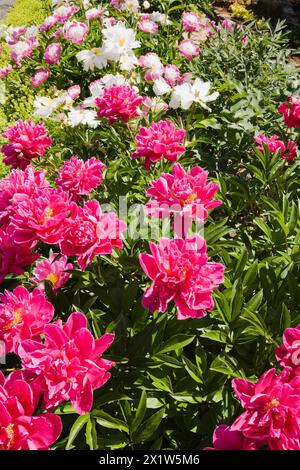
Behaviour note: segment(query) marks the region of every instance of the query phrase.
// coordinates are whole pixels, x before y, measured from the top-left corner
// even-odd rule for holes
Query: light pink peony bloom
[[[63,238],[63,233],[65,229],[65,225],[70,209],[70,200],[68,195],[63,191],[52,188],[48,188],[35,193],[33,198],[19,203],[16,208],[14,215],[11,220],[8,229],[15,243],[28,243],[39,240],[49,244],[58,244]]]
[[[88,33],[89,29],[87,24],[83,22],[75,22],[68,24],[64,33],[64,38],[71,41],[73,43],[80,44],[85,41],[86,36]]]
[[[284,119],[284,121],[287,127],[293,127],[300,128],[300,96],[289,96],[286,101],[280,104],[278,108],[278,112],[282,114]]]
[[[54,253],[48,258],[50,259],[45,259],[38,262],[34,271],[33,270],[34,277],[32,277],[32,281],[39,284],[39,288],[44,289],[44,281],[48,281],[52,284],[52,288],[55,293],[57,293],[59,289],[65,285],[71,275],[70,273],[64,271],[73,269],[73,264],[67,262],[67,256],[59,256],[58,253]]]
[[[275,369],[271,369],[265,372],[255,384],[244,379],[233,379],[232,384],[236,395],[245,411],[242,415],[238,417],[231,427],[232,431],[241,431],[246,438],[267,442],[271,450],[287,450],[300,449],[300,416],[299,412],[300,400],[300,384],[298,380],[294,379],[290,369],[287,368],[277,375]]]
[[[169,302],[174,301],[177,308],[177,318],[181,320],[189,318],[200,318],[206,315],[208,311],[212,310],[214,306],[212,297],[212,293],[223,280],[224,267],[222,264],[209,262],[206,252],[206,244],[204,239],[197,235],[184,239],[173,239],[161,238],[158,246],[150,241],[149,244],[151,254],[139,254],[140,263],[144,271],[150,278],[153,281],[151,287],[144,293],[142,301],[143,306],[153,312],[157,310],[164,313],[167,309]]]
[[[93,390],[100,388],[107,382],[110,377],[109,370],[114,366],[113,362],[101,358],[102,354],[110,347],[114,339],[114,334],[106,334],[100,338],[95,340],[87,327],[87,319],[82,313],[77,312],[70,315],[64,326],[61,320],[45,326],[45,339],[44,344],[30,340],[23,341],[18,350],[24,370],[35,374],[37,378],[35,380],[39,387],[44,393],[44,408],[50,409],[69,399],[78,414],[90,412],[93,401]]]
[[[185,129],[177,129],[171,121],[160,121],[156,123],[153,122],[149,128],[141,127],[135,138],[138,149],[130,156],[133,158],[145,157],[145,161],[144,165],[145,169],[149,169],[152,164],[157,162],[164,158],[172,162],[174,162],[178,160],[179,155],[185,152],[185,147],[182,145],[185,137]]]
[[[21,202],[33,198],[37,190],[49,187],[49,183],[46,181],[45,176],[46,172],[42,170],[37,171],[30,165],[24,170],[12,170],[8,176],[0,180],[0,224],[3,228],[8,225],[9,219],[13,216],[16,206]]]
[[[147,19],[143,19],[139,21],[137,25],[140,31],[141,30],[143,32],[153,34],[157,33],[158,29],[158,24],[153,21]]]
[[[49,78],[50,74],[50,70],[46,68],[40,68],[35,70],[34,74],[31,78],[31,83],[33,88],[36,88],[40,86]]]
[[[98,108],[97,115],[101,118],[107,118],[110,124],[117,120],[121,120],[127,124],[129,120],[139,116],[139,107],[143,100],[143,98],[136,93],[134,89],[128,86],[124,85],[119,86],[114,83],[112,86],[105,88],[102,95],[95,99],[95,103]]]
[[[276,358],[280,365],[284,367],[287,366],[294,368],[299,367],[300,363],[300,325],[296,326],[298,327],[292,328],[287,328],[283,335],[283,344],[275,349]]]
[[[103,178],[102,171],[105,166],[102,162],[93,157],[84,162],[76,156],[72,156],[70,160],[66,161],[60,169],[56,184],[73,197],[73,200],[77,200],[78,196],[87,195],[94,189],[101,184]]]
[[[21,245],[14,243],[11,237],[6,230],[0,229],[0,282],[2,282],[8,273],[19,275],[24,273],[24,268],[34,262],[40,255],[37,253],[33,253],[32,251],[35,245],[34,243],[30,243]]]
[[[140,66],[144,69],[146,69],[145,78],[146,81],[153,81],[157,80],[162,77],[162,76],[164,72],[164,67],[158,55],[155,53],[150,52],[145,55],[140,56],[138,60]]]
[[[52,43],[45,49],[44,56],[44,60],[45,60],[47,64],[52,65],[56,64],[59,61],[61,53],[62,46],[58,43]]]
[[[22,26],[20,27],[16,27],[11,30],[9,36],[6,40],[6,43],[9,45],[15,45],[18,41],[19,38],[27,32],[27,28],[26,26]]]
[[[43,123],[34,124],[31,120],[26,121],[18,120],[13,127],[8,127],[4,133],[2,133],[2,137],[8,139],[9,143],[2,146],[1,151],[6,157],[2,160],[6,165],[10,165],[14,168],[18,168],[25,169],[32,159],[36,158],[45,154],[46,149],[50,147],[52,143],[52,139],[47,135],[47,131]]]
[[[98,8],[91,8],[85,12],[86,19],[92,21],[90,20],[94,20],[98,18],[102,15],[103,12],[104,11]]]
[[[0,340],[4,341],[6,352],[16,352],[21,341],[27,339],[33,339],[40,340],[40,335],[44,330],[44,326],[52,320],[54,313],[54,309],[52,305],[47,299],[45,295],[41,290],[36,287],[31,294],[24,286],[18,286],[11,292],[5,290],[3,294],[0,294]]]
[[[232,33],[233,31],[234,26],[234,22],[230,20],[226,19],[225,18],[222,22],[222,27],[228,31],[228,32]]]
[[[172,64],[168,64],[165,66],[164,73],[164,77],[167,83],[172,87],[173,87],[178,83],[179,83],[181,77],[180,74],[178,67]]]
[[[203,450],[258,450],[262,445],[262,441],[255,441],[245,438],[242,432],[238,431],[233,431],[230,426],[224,424],[217,426],[213,434],[213,448],[206,448]]]
[[[59,28],[52,34],[52,38],[56,40],[60,39],[63,33],[63,28],[61,27]]]
[[[67,93],[68,97],[75,101],[80,95],[81,91],[81,89],[80,85],[73,85],[67,89]]]
[[[221,205],[221,201],[212,200],[219,188],[217,184],[207,181],[208,173],[201,168],[197,166],[186,172],[180,164],[176,163],[172,169],[172,174],[166,173],[162,173],[160,177],[157,181],[151,181],[152,187],[146,191],[146,195],[151,198],[146,207],[148,214],[157,218],[174,216],[174,227],[175,233],[179,236],[185,235],[193,220],[198,221],[202,221],[208,216],[208,210],[212,209]],[[182,228],[184,228],[184,234],[182,234]]]
[[[43,23],[39,28],[39,30],[43,32],[47,31],[53,27],[54,25],[58,23],[58,20],[56,16],[52,15],[47,17],[46,17]]]
[[[31,40],[27,39],[23,41],[19,41],[14,45],[12,46],[10,52],[11,58],[15,63],[17,67],[20,67],[23,59],[31,57],[33,52],[33,43]]]
[[[201,18],[195,13],[193,12],[184,12],[182,15],[181,20],[183,28],[186,32],[190,32],[197,31],[200,27],[202,24]]]
[[[278,135],[273,135],[269,138],[261,134],[260,134],[255,137],[255,141],[259,144],[257,148],[261,153],[264,153],[264,149],[263,144],[267,146],[270,152],[270,153],[274,153],[279,149],[279,154],[282,159],[289,161],[293,161],[298,150],[297,146],[295,142],[290,139],[287,144],[280,140]]]
[[[12,65],[10,64],[6,66],[1,69],[0,70],[0,79],[5,78],[13,69]]]
[[[194,42],[191,40],[187,39],[182,41],[179,45],[179,54],[187,60],[190,61],[193,57],[197,57],[199,54],[199,46]]]
[[[34,416],[40,397],[40,393],[33,388],[23,379],[20,371],[13,371],[6,379],[0,370],[0,398],[1,402],[0,411],[0,450],[48,450],[51,445],[59,438],[62,430],[62,425],[60,417],[54,414],[46,413]]]
[[[102,213],[101,207],[98,201],[94,200],[90,200],[85,203],[83,207],[79,207],[74,203],[72,203],[71,216],[66,222],[64,229],[64,237],[60,244],[61,252],[66,255],[75,256],[79,265],[80,269],[84,270],[90,261],[97,255],[111,254],[114,247],[120,249],[123,247],[122,240],[122,234],[126,229],[126,224],[121,220],[113,212]]]
[[[76,13],[77,13],[79,9],[77,6],[64,4],[55,9],[53,15],[56,18],[57,22],[64,23]]]

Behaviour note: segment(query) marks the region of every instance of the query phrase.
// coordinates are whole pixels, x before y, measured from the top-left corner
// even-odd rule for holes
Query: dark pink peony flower
[[[232,431],[241,431],[246,438],[267,442],[271,450],[287,450],[300,449],[300,415],[299,411],[300,401],[300,384],[298,380],[294,379],[290,369],[287,368],[277,375],[275,369],[271,369],[265,372],[255,384],[244,379],[233,379],[232,383],[236,395],[240,401],[245,411],[242,415],[238,417],[231,427]]]
[[[72,203],[71,216],[66,222],[64,229],[64,235],[60,245],[61,252],[66,255],[75,256],[79,266],[83,271],[89,262],[97,255],[111,254],[114,247],[120,249],[123,247],[122,240],[122,232],[126,230],[126,224],[121,220],[112,212],[106,213],[102,213],[101,207],[98,201],[94,200],[90,200],[85,203],[83,207],[79,207],[74,203]]]
[[[204,450],[258,450],[262,445],[261,441],[254,441],[246,438],[241,431],[233,431],[230,426],[224,424],[217,426],[213,434],[213,448],[207,448]]]
[[[293,96],[289,96],[286,101],[280,104],[278,108],[278,112],[282,114],[284,119],[284,121],[287,127],[300,127],[300,96],[297,97]]]
[[[75,409],[80,415],[90,411],[93,403],[93,391],[103,386],[110,377],[109,370],[114,366],[113,362],[101,358],[102,353],[107,350],[114,340],[114,334],[106,334],[100,338],[95,340],[87,327],[87,319],[81,312],[71,314],[64,326],[61,320],[45,326],[45,339],[44,344],[30,340],[23,341],[18,350],[25,371],[30,371],[36,375],[35,383],[44,393],[44,407],[49,410],[67,400],[71,401]]]
[[[219,206],[222,202],[213,199],[218,189],[218,185],[207,181],[208,173],[201,168],[197,166],[186,172],[180,164],[176,163],[173,167],[172,174],[166,173],[162,173],[160,177],[157,181],[151,181],[152,187],[146,191],[146,195],[151,198],[146,207],[148,214],[155,217],[167,217],[174,216],[174,229],[176,234],[180,236],[186,233],[192,221],[202,221],[208,216],[208,210]]]
[[[49,78],[50,74],[50,70],[46,68],[40,68],[35,70],[34,74],[31,78],[31,83],[33,88],[36,88],[40,86]]]
[[[32,166],[28,165],[25,170],[12,170],[7,177],[0,180],[0,225],[3,227],[8,225],[9,220],[13,215],[18,204],[23,201],[33,198],[35,193],[39,190],[45,189],[49,187],[49,183],[45,179],[46,172],[42,170],[35,170]]]
[[[289,161],[293,161],[295,157],[297,150],[297,146],[295,142],[291,140],[286,144],[280,139],[278,135],[273,135],[269,138],[264,135],[260,134],[255,137],[255,141],[259,144],[257,148],[261,153],[264,153],[264,149],[263,144],[266,145],[270,153],[274,153],[278,151],[281,158]]]
[[[45,154],[46,149],[50,147],[52,143],[51,138],[47,135],[47,131],[43,123],[34,124],[31,120],[26,121],[18,120],[15,125],[6,129],[2,136],[10,141],[9,143],[2,146],[1,151],[6,157],[2,160],[6,165],[10,165],[14,168],[18,168],[25,169],[32,159],[36,158]]]
[[[5,290],[3,294],[0,294],[0,340],[4,341],[6,352],[16,352],[21,341],[25,339],[35,339],[40,340],[39,335],[43,333],[45,324],[52,320],[54,313],[54,309],[52,305],[47,299],[42,291],[36,287],[31,294],[24,286],[18,286],[11,292]]]
[[[79,197],[77,196],[87,195],[101,183],[103,178],[102,171],[105,166],[101,161],[93,157],[84,162],[76,156],[72,156],[70,160],[66,161],[60,169],[56,184],[71,195],[75,201]]]
[[[39,240],[49,244],[58,244],[62,239],[66,221],[70,211],[70,203],[69,196],[63,191],[52,188],[48,188],[35,193],[33,198],[19,203],[16,208],[8,228],[9,233],[11,233],[13,240],[17,243],[27,243]]]
[[[296,326],[298,327],[292,328],[287,328],[283,335],[283,344],[275,349],[276,357],[280,365],[284,367],[287,366],[294,368],[299,367],[300,363],[300,325]]]
[[[59,438],[62,430],[62,425],[60,417],[54,414],[46,413],[34,416],[39,400],[39,393],[30,386],[23,378],[19,370],[11,373],[6,379],[0,370],[0,450],[48,450],[51,445]]]
[[[153,312],[157,310],[164,313],[167,309],[169,302],[174,301],[177,308],[177,319],[200,318],[206,315],[208,311],[212,310],[214,306],[212,296],[212,292],[223,280],[224,267],[222,264],[209,262],[206,252],[206,244],[204,239],[196,235],[185,239],[174,239],[160,238],[159,246],[149,241],[151,255],[144,253],[139,256],[140,263],[144,271],[150,278],[153,281],[151,286],[144,294],[142,301],[143,306]]]
[[[179,155],[186,151],[183,145],[186,130],[182,129],[177,129],[171,121],[160,121],[157,123],[153,122],[149,128],[141,127],[135,138],[138,149],[130,156],[133,158],[145,157],[145,161],[144,165],[145,169],[149,169],[152,164],[164,158],[172,162],[174,162],[178,160]]]
[[[139,116],[139,107],[143,100],[143,98],[136,93],[134,89],[126,85],[119,86],[114,83],[112,86],[105,88],[102,95],[95,99],[95,103],[98,108],[97,115],[101,118],[107,118],[110,124],[117,120],[121,120],[126,124],[129,120]]]
[[[70,273],[64,271],[73,269],[73,264],[67,262],[67,256],[58,256],[57,252],[49,256],[49,259],[45,259],[38,262],[34,271],[32,281],[39,284],[39,288],[43,288],[44,284],[43,281],[49,281],[52,285],[53,290],[56,294],[60,288],[66,284],[71,275]]]
[[[32,252],[32,251],[36,243],[28,243],[20,245],[15,244],[6,230],[0,229],[0,282],[3,281],[7,274],[11,273],[17,275],[23,274],[25,266],[29,265],[41,256],[37,253]]]
[[[56,64],[59,61],[61,53],[62,46],[58,43],[51,43],[46,49],[44,53],[44,58],[47,64],[52,65]]]

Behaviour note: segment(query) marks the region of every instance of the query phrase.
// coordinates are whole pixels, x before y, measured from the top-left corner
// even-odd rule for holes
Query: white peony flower
[[[78,125],[82,124],[87,125],[92,128],[96,128],[99,124],[97,120],[97,115],[96,111],[79,107],[71,109],[71,110],[68,115],[68,123],[71,127],[75,127]]]
[[[118,61],[120,57],[131,52],[133,48],[134,49],[140,47],[140,42],[135,39],[136,34],[134,30],[130,28],[128,30],[122,22],[118,22],[115,26],[109,26],[103,29],[104,42],[103,43],[103,52],[106,58],[110,60]]]
[[[122,70],[127,71],[131,71],[137,64],[138,66],[138,60],[134,53],[130,52],[132,53],[128,53],[121,56],[119,62],[121,71]]]
[[[191,87],[191,92],[193,96],[193,101],[197,103],[206,110],[211,111],[211,109],[205,104],[212,101],[213,101],[217,99],[219,95],[219,92],[215,92],[211,94],[209,94],[209,89],[210,91],[211,86],[210,82],[205,82],[199,78],[196,78],[194,82]]]
[[[191,86],[188,82],[183,84],[174,86],[169,105],[170,108],[176,109],[180,107],[185,110],[189,109],[193,102],[193,95],[191,91]]]
[[[159,96],[169,93],[172,89],[168,84],[163,78],[159,78],[159,79],[154,81],[153,90],[156,95]]]
[[[77,53],[76,57],[78,61],[83,63],[83,68],[85,71],[103,68],[107,65],[107,60],[103,53],[103,52],[102,48],[98,48],[96,47],[90,50],[83,50]]]
[[[171,99],[169,104],[170,108],[176,109],[180,107],[185,110],[189,109],[192,103],[197,103],[206,110],[211,111],[211,109],[205,104],[215,100],[219,95],[218,91],[210,95],[208,94],[211,86],[210,82],[205,82],[197,77],[193,84],[189,83],[184,83],[180,85],[174,86],[172,94]]]

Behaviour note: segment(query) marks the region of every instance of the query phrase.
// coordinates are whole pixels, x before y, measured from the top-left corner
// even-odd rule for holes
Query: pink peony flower
[[[103,11],[101,9],[97,8],[91,8],[85,12],[86,19],[92,21],[90,20],[94,20],[98,18],[102,15]]]
[[[140,31],[141,30],[143,32],[153,34],[157,33],[158,29],[158,25],[153,21],[148,19],[143,19],[139,21],[137,25]]]
[[[27,39],[23,41],[18,41],[16,44],[11,47],[11,59],[15,62],[17,67],[21,67],[21,63],[24,58],[29,58],[32,56],[33,50],[33,44],[31,40]]]
[[[64,23],[76,13],[77,13],[79,9],[77,6],[64,4],[55,9],[53,15],[56,19],[56,21],[60,23]]]
[[[287,368],[277,375],[275,369],[271,369],[265,372],[255,384],[244,379],[233,379],[232,383],[236,395],[245,411],[242,415],[238,417],[231,427],[232,431],[241,431],[246,438],[268,442],[270,450],[287,450],[300,449],[300,443],[299,439],[300,431],[300,417],[299,413],[300,399],[300,385],[298,379],[294,380],[289,369]]]
[[[145,161],[144,165],[145,169],[149,169],[152,164],[164,158],[174,163],[177,160],[179,155],[185,152],[185,147],[182,145],[185,137],[185,129],[176,129],[176,128],[171,121],[160,121],[156,123],[153,122],[149,128],[141,127],[135,138],[138,149],[130,156],[133,158],[145,157]]]
[[[269,138],[261,134],[260,134],[255,137],[255,141],[259,144],[257,148],[261,153],[264,153],[264,149],[263,144],[267,146],[270,152],[270,153],[274,153],[279,149],[279,154],[282,159],[289,161],[293,161],[295,157],[296,153],[298,149],[296,143],[290,139],[287,144],[280,140],[278,135],[273,135]]]
[[[57,25],[58,20],[56,16],[52,15],[47,17],[46,17],[43,23],[39,28],[39,30],[43,32],[47,31],[52,28],[56,23]]]
[[[122,249],[122,232],[126,230],[126,224],[121,220],[117,218],[116,214],[111,212],[107,213],[102,213],[101,207],[98,201],[94,200],[90,200],[85,203],[83,207],[79,207],[74,203],[72,203],[71,216],[66,222],[64,229],[64,236],[60,244],[61,252],[66,255],[75,256],[79,265],[80,269],[84,270],[89,262],[93,259],[95,255],[112,253],[113,248]]]
[[[68,97],[72,99],[72,100],[76,100],[80,95],[81,91],[81,89],[80,85],[73,85],[67,89],[67,93]]]
[[[110,124],[117,120],[121,120],[127,124],[129,120],[139,116],[139,107],[143,100],[143,98],[136,93],[134,89],[128,86],[124,85],[119,86],[114,83],[112,86],[105,88],[102,95],[95,99],[95,103],[98,108],[97,115],[101,118],[107,118]]]
[[[200,318],[206,315],[207,311],[213,310],[214,304],[212,297],[212,292],[223,280],[224,266],[221,264],[208,262],[205,240],[196,234],[195,236],[184,239],[173,239],[161,238],[158,246],[150,241],[149,244],[151,254],[141,254],[139,258],[143,269],[153,282],[151,286],[144,294],[142,301],[143,306],[153,312],[157,310],[164,313],[167,309],[169,302],[174,301],[177,308],[177,318],[181,320],[189,318]]]
[[[46,68],[40,68],[35,70],[34,74],[31,78],[31,83],[33,88],[36,88],[40,86],[49,78],[50,74],[50,70]]]
[[[37,171],[30,165],[24,170],[12,170],[8,176],[0,180],[0,226],[7,226],[10,218],[15,213],[15,209],[20,202],[33,198],[37,190],[49,187],[49,183],[46,181],[45,176],[46,172],[42,170]]]
[[[197,31],[201,25],[202,23],[201,19],[196,13],[192,12],[184,12],[182,15],[181,20],[183,28],[186,32],[190,32]]]
[[[52,288],[55,293],[57,293],[59,289],[65,285],[71,275],[70,273],[64,271],[73,269],[73,264],[67,262],[67,256],[59,256],[56,252],[49,256],[49,259],[45,259],[38,262],[34,271],[32,281],[39,284],[39,288],[43,289],[44,285],[43,281],[48,281],[52,284]]]
[[[93,157],[84,162],[76,156],[72,156],[71,159],[65,162],[59,172],[56,184],[71,195],[75,201],[79,197],[77,196],[87,195],[94,189],[101,184],[103,178],[102,171],[105,166],[102,162]]]
[[[1,69],[0,70],[0,79],[5,78],[13,69],[12,65],[10,64],[6,66]]]
[[[276,357],[280,365],[284,367],[287,366],[294,368],[298,367],[300,364],[300,325],[296,326],[298,327],[292,328],[287,328],[283,335],[283,344],[275,349]]]
[[[194,57],[198,56],[199,54],[199,46],[192,41],[192,40],[187,39],[182,41],[179,45],[179,54],[187,60],[190,61]]]
[[[63,28],[61,27],[59,28],[52,34],[52,38],[55,40],[61,39],[60,38],[63,33]]]
[[[173,87],[177,84],[176,83],[180,81],[180,72],[177,66],[176,66],[172,64],[168,64],[165,66],[164,73],[164,77],[167,83],[172,87]]]
[[[17,353],[18,346],[22,340],[35,338],[38,342],[40,339],[40,335],[44,330],[44,326],[52,320],[54,313],[54,309],[52,305],[47,299],[45,295],[41,290],[36,287],[31,294],[24,286],[18,286],[11,292],[5,290],[3,294],[0,294],[0,340],[4,341],[6,352],[13,352]]]
[[[44,393],[44,408],[50,409],[69,399],[79,415],[90,411],[93,403],[93,390],[100,388],[107,382],[110,377],[109,370],[114,366],[113,362],[101,358],[102,353],[107,350],[114,340],[114,334],[106,334],[100,338],[95,340],[87,327],[87,319],[82,313],[77,312],[70,315],[64,326],[61,320],[45,326],[45,339],[44,344],[31,340],[25,340],[19,347],[18,352],[22,360],[22,364],[25,371],[33,372],[37,377],[36,381],[39,387]]]
[[[228,31],[228,32],[232,33],[233,31],[234,26],[234,22],[230,20],[226,19],[225,18],[222,22],[222,27]]]
[[[54,414],[46,413],[34,416],[40,398],[39,393],[21,378],[20,371],[13,371],[6,379],[0,370],[0,395],[1,399],[0,414],[0,450],[48,450],[51,445],[59,438],[62,430],[62,425],[60,417]]]
[[[246,36],[245,35],[242,39],[242,43],[244,46],[248,44],[248,37]]]
[[[176,163],[173,167],[172,174],[166,173],[162,173],[157,181],[151,181],[152,187],[146,191],[146,195],[152,199],[146,204],[146,208],[149,215],[160,218],[165,217],[174,216],[174,225],[175,233],[182,237],[182,228],[183,226],[185,235],[192,221],[202,221],[207,217],[209,209],[213,209],[221,204],[221,201],[212,199],[218,190],[218,185],[211,182],[207,182],[208,173],[201,168],[197,166],[186,172],[180,164]]]
[[[213,448],[207,448],[203,450],[258,450],[262,445],[261,441],[254,441],[246,438],[241,431],[233,431],[230,426],[224,424],[217,426],[213,434]]]
[[[37,253],[33,253],[32,250],[36,244],[32,243],[29,243],[21,245],[14,243],[11,237],[6,230],[0,229],[0,281],[1,283],[9,272],[15,275],[19,275],[24,273],[25,266],[29,265],[41,256]]]
[[[19,38],[27,32],[27,28],[26,26],[22,26],[20,27],[16,27],[11,30],[9,36],[6,41],[8,45],[15,45],[18,41]]]
[[[282,114],[284,119],[284,121],[287,127],[296,127],[296,128],[300,127],[300,96],[297,97],[293,96],[289,96],[286,101],[280,104],[278,108],[278,112]]]
[[[84,41],[89,29],[87,24],[83,22],[75,22],[68,24],[64,33],[64,38],[71,41],[73,43],[81,44]]]
[[[58,244],[63,238],[63,233],[65,229],[65,225],[70,209],[70,203],[69,196],[62,191],[54,188],[49,188],[36,192],[33,198],[20,202],[17,206],[8,228],[9,232],[16,243],[28,243],[39,240],[49,244]]]
[[[51,43],[46,49],[44,53],[44,60],[45,60],[47,64],[52,65],[56,64],[59,61],[61,53],[62,46],[58,43]]]
[[[25,169],[32,159],[41,156],[45,154],[46,149],[50,147],[52,143],[52,139],[47,135],[47,131],[43,123],[34,124],[31,120],[26,121],[18,120],[14,126],[8,127],[4,133],[2,133],[2,137],[8,139],[9,143],[2,146],[1,151],[6,157],[2,160],[6,165],[10,165],[14,168],[18,168]]]

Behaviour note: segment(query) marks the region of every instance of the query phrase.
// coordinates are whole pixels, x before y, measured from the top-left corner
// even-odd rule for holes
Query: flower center
[[[14,426],[11,422],[5,429],[8,436],[9,441],[8,446],[9,448],[14,442],[15,433],[14,430]],[[7,446],[1,445],[0,446],[0,450],[6,450],[7,448]]]
[[[14,316],[13,320],[9,322],[3,326],[3,330],[7,331],[8,330],[9,330],[18,324],[22,322],[23,316],[23,312],[22,308],[19,308],[14,311]]]
[[[59,278],[59,276],[58,275],[54,273],[50,273],[46,278],[46,280],[50,281],[53,284],[51,285],[55,285],[58,282]]]
[[[44,217],[42,217],[39,221],[39,223],[43,224],[44,223],[48,221],[53,216],[53,212],[54,212],[52,208],[50,207],[46,207],[44,211]]]
[[[126,42],[125,38],[121,37],[122,38],[119,38],[118,42],[119,46],[122,46],[120,47],[124,46],[125,42]]]
[[[264,407],[264,411],[266,412],[273,408],[275,408],[279,406],[280,404],[279,400],[277,398],[273,398],[273,399],[266,403]]]

